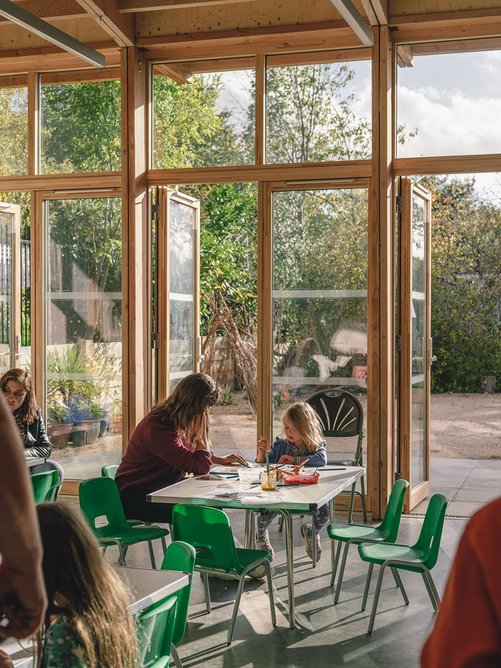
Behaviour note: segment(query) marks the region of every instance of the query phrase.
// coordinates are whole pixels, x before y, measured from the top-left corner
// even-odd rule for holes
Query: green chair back
[[[30,475],[34,494],[34,499],[36,504],[48,501],[55,501],[57,497],[61,484],[60,472],[56,470],[51,470]]]
[[[438,558],[441,539],[448,499],[442,494],[434,494],[430,499],[418,540],[413,548],[423,554],[422,562],[430,571],[435,565]]]
[[[404,479],[398,479],[394,484],[392,489],[384,517],[379,528],[380,533],[386,536],[384,540],[388,542],[395,542],[398,534],[400,524],[405,493],[409,485],[408,481]]]
[[[115,479],[116,473],[118,469],[118,465],[114,464],[112,465],[106,465],[101,468],[101,476],[103,477],[107,477],[113,479]]]
[[[172,641],[174,645],[178,645],[181,641],[185,632],[194,570],[196,558],[196,552],[194,547],[185,542],[179,541],[174,541],[168,547],[165,553],[161,568],[163,570],[188,573],[190,576],[189,581],[189,585],[177,591],[174,595],[177,600],[177,604],[174,629]]]
[[[235,570],[239,573],[240,567],[235,548],[233,534],[228,517],[222,510],[214,508],[200,506],[176,505],[173,510],[173,541],[183,541],[193,546],[196,551],[196,566],[227,571]]]
[[[83,481],[79,487],[79,499],[81,509],[91,527],[98,538],[101,537],[109,536],[111,532],[118,532],[126,531],[130,528],[126,520],[121,500],[116,483],[113,479],[104,477],[97,477]],[[101,528],[96,523],[96,519],[105,517],[107,522],[106,526]]]
[[[175,596],[170,596],[162,602],[151,607],[140,613],[137,620],[139,653],[140,659],[138,665],[144,668],[161,668],[169,666],[169,661],[176,616],[177,601]]]

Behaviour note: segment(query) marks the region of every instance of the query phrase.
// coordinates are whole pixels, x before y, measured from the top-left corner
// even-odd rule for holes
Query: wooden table
[[[201,505],[222,508],[242,509],[247,511],[266,510],[275,510],[284,517],[284,531],[285,535],[288,589],[289,624],[290,628],[295,628],[295,614],[293,556],[292,511],[308,513],[315,512],[321,505],[330,504],[331,521],[334,519],[334,497],[350,487],[365,474],[365,467],[334,467],[326,466],[323,470],[319,468],[320,476],[318,484],[309,485],[281,486],[276,491],[264,492],[257,486],[253,487],[250,483],[226,476],[222,479],[203,477],[186,478],[180,482],[154,492],[147,496],[148,500],[154,503]]]
[[[26,466],[29,468],[45,463],[45,458],[39,457],[25,457]]]

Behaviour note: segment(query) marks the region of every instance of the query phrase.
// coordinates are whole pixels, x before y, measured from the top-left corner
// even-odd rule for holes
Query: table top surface
[[[318,469],[320,476],[318,484],[283,485],[272,491],[263,491],[258,484],[233,478],[229,475],[218,477],[214,474],[208,476],[192,477],[151,493],[147,497],[149,501],[157,503],[209,504],[218,507],[225,508],[266,508],[314,511],[348,488],[365,473],[365,467],[345,467],[328,466]]]
[[[44,458],[40,457],[33,457],[27,456],[29,457],[25,457],[26,467],[30,468],[37,465],[42,464],[46,461]]]

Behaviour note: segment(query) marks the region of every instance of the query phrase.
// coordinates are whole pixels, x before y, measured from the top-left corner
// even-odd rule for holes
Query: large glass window
[[[272,373],[274,432],[282,433],[281,417],[290,403],[303,400],[320,389],[339,386],[361,395],[364,407],[367,382],[367,294],[368,264],[367,260],[368,194],[365,188],[349,189],[291,190],[274,192],[272,203],[273,233],[273,288],[272,297],[273,319],[273,369]]]
[[[201,167],[250,164],[254,162],[255,143],[254,132],[254,57],[236,61],[228,60],[225,64],[209,62],[177,63],[153,66],[153,164],[154,168]]]
[[[266,161],[274,163],[298,163],[371,158],[371,60],[335,62],[333,54],[319,54],[315,63],[310,53],[309,64],[304,64],[305,54],[296,57],[299,64],[280,64],[284,62],[290,63],[290,57],[274,56],[267,59],[266,86]]]
[[[28,93],[26,85],[5,85],[0,78],[0,143],[1,147],[0,156],[0,176],[18,175],[27,174],[28,158]]]
[[[488,50],[483,41],[404,45],[398,46],[397,91],[397,119],[398,131],[396,152],[398,157],[434,156],[501,153],[501,126],[498,121],[501,114],[501,94],[500,90],[501,70],[501,50]]]
[[[121,102],[120,83],[116,81],[87,81],[76,83],[52,83],[54,75],[43,75],[41,79],[41,173],[103,172],[118,171],[121,167]]]
[[[54,447],[53,456],[61,462],[69,478],[83,478],[96,474],[102,464],[118,462],[121,452],[121,417],[122,395],[121,366],[122,359],[121,232],[121,200],[117,198],[47,200],[45,207],[45,220],[48,240],[46,286],[47,339],[47,411],[49,436]]]

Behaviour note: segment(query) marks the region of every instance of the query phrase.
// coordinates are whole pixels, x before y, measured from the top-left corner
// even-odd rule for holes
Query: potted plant
[[[65,447],[68,443],[72,427],[72,422],[69,407],[62,402],[57,400],[53,400],[49,403],[47,417],[48,417],[47,432],[51,443],[53,447]]]
[[[70,407],[72,416],[73,426],[71,437],[74,446],[88,445],[94,443],[97,439],[100,431],[101,421],[104,416],[104,411],[97,402],[89,398],[83,397],[77,397],[71,402]]]

